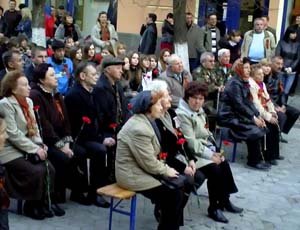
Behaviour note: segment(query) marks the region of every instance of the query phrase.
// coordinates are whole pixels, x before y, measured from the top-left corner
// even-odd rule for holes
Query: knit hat
[[[131,109],[134,114],[142,114],[146,113],[152,104],[151,102],[152,98],[151,95],[151,91],[146,90],[139,93],[133,98],[131,99],[130,104],[132,105],[132,109]]]
[[[52,49],[55,50],[62,48],[65,48],[65,45],[62,41],[55,39],[52,41]]]

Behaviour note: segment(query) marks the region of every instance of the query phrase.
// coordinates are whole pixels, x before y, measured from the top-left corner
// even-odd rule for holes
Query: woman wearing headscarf
[[[250,61],[247,57],[242,60],[237,60],[233,66],[236,76],[232,77],[227,83],[223,94],[221,98],[221,105],[218,116],[219,124],[226,127],[230,128],[230,135],[239,140],[243,140],[246,142],[248,150],[248,160],[247,165],[259,170],[266,170],[270,168],[270,165],[265,163],[263,157],[262,153],[264,146],[263,139],[266,133],[266,126],[264,121],[261,117],[258,110],[255,107],[252,100],[249,81],[250,75]]]
[[[116,154],[116,179],[118,185],[127,189],[138,192],[150,199],[154,203],[160,204],[161,208],[161,216],[158,230],[175,230],[179,229],[180,222],[183,210],[182,204],[183,200],[183,192],[179,189],[171,189],[162,183],[156,178],[162,176],[172,178],[178,177],[179,172],[165,164],[163,157],[160,158],[162,149],[160,144],[161,136],[155,122],[156,119],[162,116],[162,107],[161,102],[162,96],[161,92],[142,91],[132,100],[132,109],[133,115],[122,128],[118,135],[118,142]]]

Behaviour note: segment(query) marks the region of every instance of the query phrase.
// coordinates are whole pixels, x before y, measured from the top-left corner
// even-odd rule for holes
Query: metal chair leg
[[[136,195],[132,197],[131,200],[130,220],[130,230],[134,230],[135,228],[136,212]]]

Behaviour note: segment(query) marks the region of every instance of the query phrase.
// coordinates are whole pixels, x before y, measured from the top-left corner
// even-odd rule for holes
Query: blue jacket
[[[69,88],[72,84],[73,80],[72,78],[73,70],[73,65],[72,61],[68,58],[64,58],[62,62],[63,63],[58,63],[53,57],[48,57],[47,62],[47,63],[52,65],[54,69],[57,78],[58,84],[58,86],[57,89],[60,94],[65,95]]]

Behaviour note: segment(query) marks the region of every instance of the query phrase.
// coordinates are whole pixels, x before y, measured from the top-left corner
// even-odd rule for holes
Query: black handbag
[[[161,183],[171,189],[181,189],[186,186],[184,185],[191,184],[189,185],[193,184],[193,179],[192,177],[188,177],[185,175],[181,174],[176,178],[166,177],[162,177],[158,178]]]

